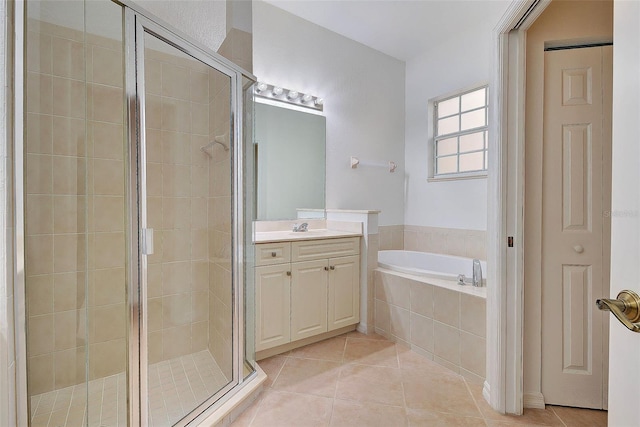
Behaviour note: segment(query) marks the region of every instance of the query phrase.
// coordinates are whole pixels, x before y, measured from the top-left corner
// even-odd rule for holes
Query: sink
[[[290,230],[274,231],[260,232],[256,232],[255,237],[255,242],[260,243],[265,242],[288,241],[293,241],[309,239],[316,239],[338,237],[347,237],[361,234],[357,233],[340,231],[328,229],[311,229],[305,232],[294,232]]]
[[[300,235],[302,236],[312,234],[322,234],[327,232],[327,230],[325,229],[309,229],[309,230],[302,232],[295,232],[291,231],[290,234],[295,235]]]

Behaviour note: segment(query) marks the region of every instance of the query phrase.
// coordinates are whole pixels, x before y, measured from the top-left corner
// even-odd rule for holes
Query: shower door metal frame
[[[138,260],[138,287],[130,286],[130,343],[140,343],[136,352],[130,344],[129,389],[131,394],[130,425],[148,425],[147,324],[147,260],[143,252],[143,231],[147,229],[146,202],[146,156],[144,42],[144,35],[149,34],[230,78],[230,103],[232,146],[232,249],[232,309],[233,374],[229,383],[178,421],[175,426],[185,426],[192,422],[201,420],[221,405],[223,396],[232,394],[245,379],[243,373],[244,361],[244,285],[244,231],[243,178],[242,174],[244,145],[243,136],[243,99],[242,76],[254,81],[255,77],[224,58],[163,24],[161,20],[143,12],[129,1],[121,2],[125,7],[125,64],[127,105],[130,145],[130,190],[132,199],[137,199],[137,210],[131,209],[132,227],[137,222],[137,233],[131,232],[131,247],[136,249]],[[136,273],[132,261],[131,275]]]
[[[25,33],[26,29],[26,6],[24,1],[18,0],[13,3],[13,100],[13,190],[14,204],[13,208],[14,242],[14,270],[13,274],[14,290],[14,321],[16,380],[15,384],[16,412],[16,420],[19,425],[30,425],[30,412],[27,385],[26,315],[25,250],[25,173],[25,131],[24,133],[26,98],[26,71],[25,67],[26,55]]]

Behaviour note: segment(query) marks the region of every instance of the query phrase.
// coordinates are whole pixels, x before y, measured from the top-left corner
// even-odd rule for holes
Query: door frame
[[[524,153],[526,32],[552,0],[518,0],[511,3],[494,30],[494,58],[492,80],[491,102],[493,109],[490,119],[490,147],[489,152],[491,168],[488,177],[488,199],[495,201],[488,206],[488,248],[488,278],[491,283],[487,293],[487,374],[482,393],[493,409],[501,413],[522,414],[524,405],[523,378],[524,275]],[[528,398],[527,407],[539,407],[539,400]],[[513,237],[513,244],[509,248],[508,237]]]
[[[544,409],[544,398],[538,389],[525,394],[523,357],[524,349],[524,229],[525,139],[526,49],[527,31],[552,0],[515,0],[507,9],[494,31],[494,53],[492,84],[497,89],[492,91],[492,113],[490,123],[490,160],[492,167],[489,173],[488,199],[495,201],[488,206],[488,265],[488,276],[491,283],[487,293],[487,376],[482,393],[493,409],[501,413],[522,414],[524,407]],[[508,237],[513,237],[512,248],[508,244]]]

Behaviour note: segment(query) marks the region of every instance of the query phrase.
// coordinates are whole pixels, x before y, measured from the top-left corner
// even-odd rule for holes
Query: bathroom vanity
[[[256,348],[257,360],[352,330],[359,323],[360,299],[360,256],[361,232],[317,229],[304,232],[280,231],[255,232],[256,325]]]

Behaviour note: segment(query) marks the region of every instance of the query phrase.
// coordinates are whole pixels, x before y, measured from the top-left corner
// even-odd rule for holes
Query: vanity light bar
[[[315,96],[269,84],[262,82],[258,82],[255,86],[254,92],[257,96],[299,106],[313,109],[319,111],[323,111],[323,99]]]

